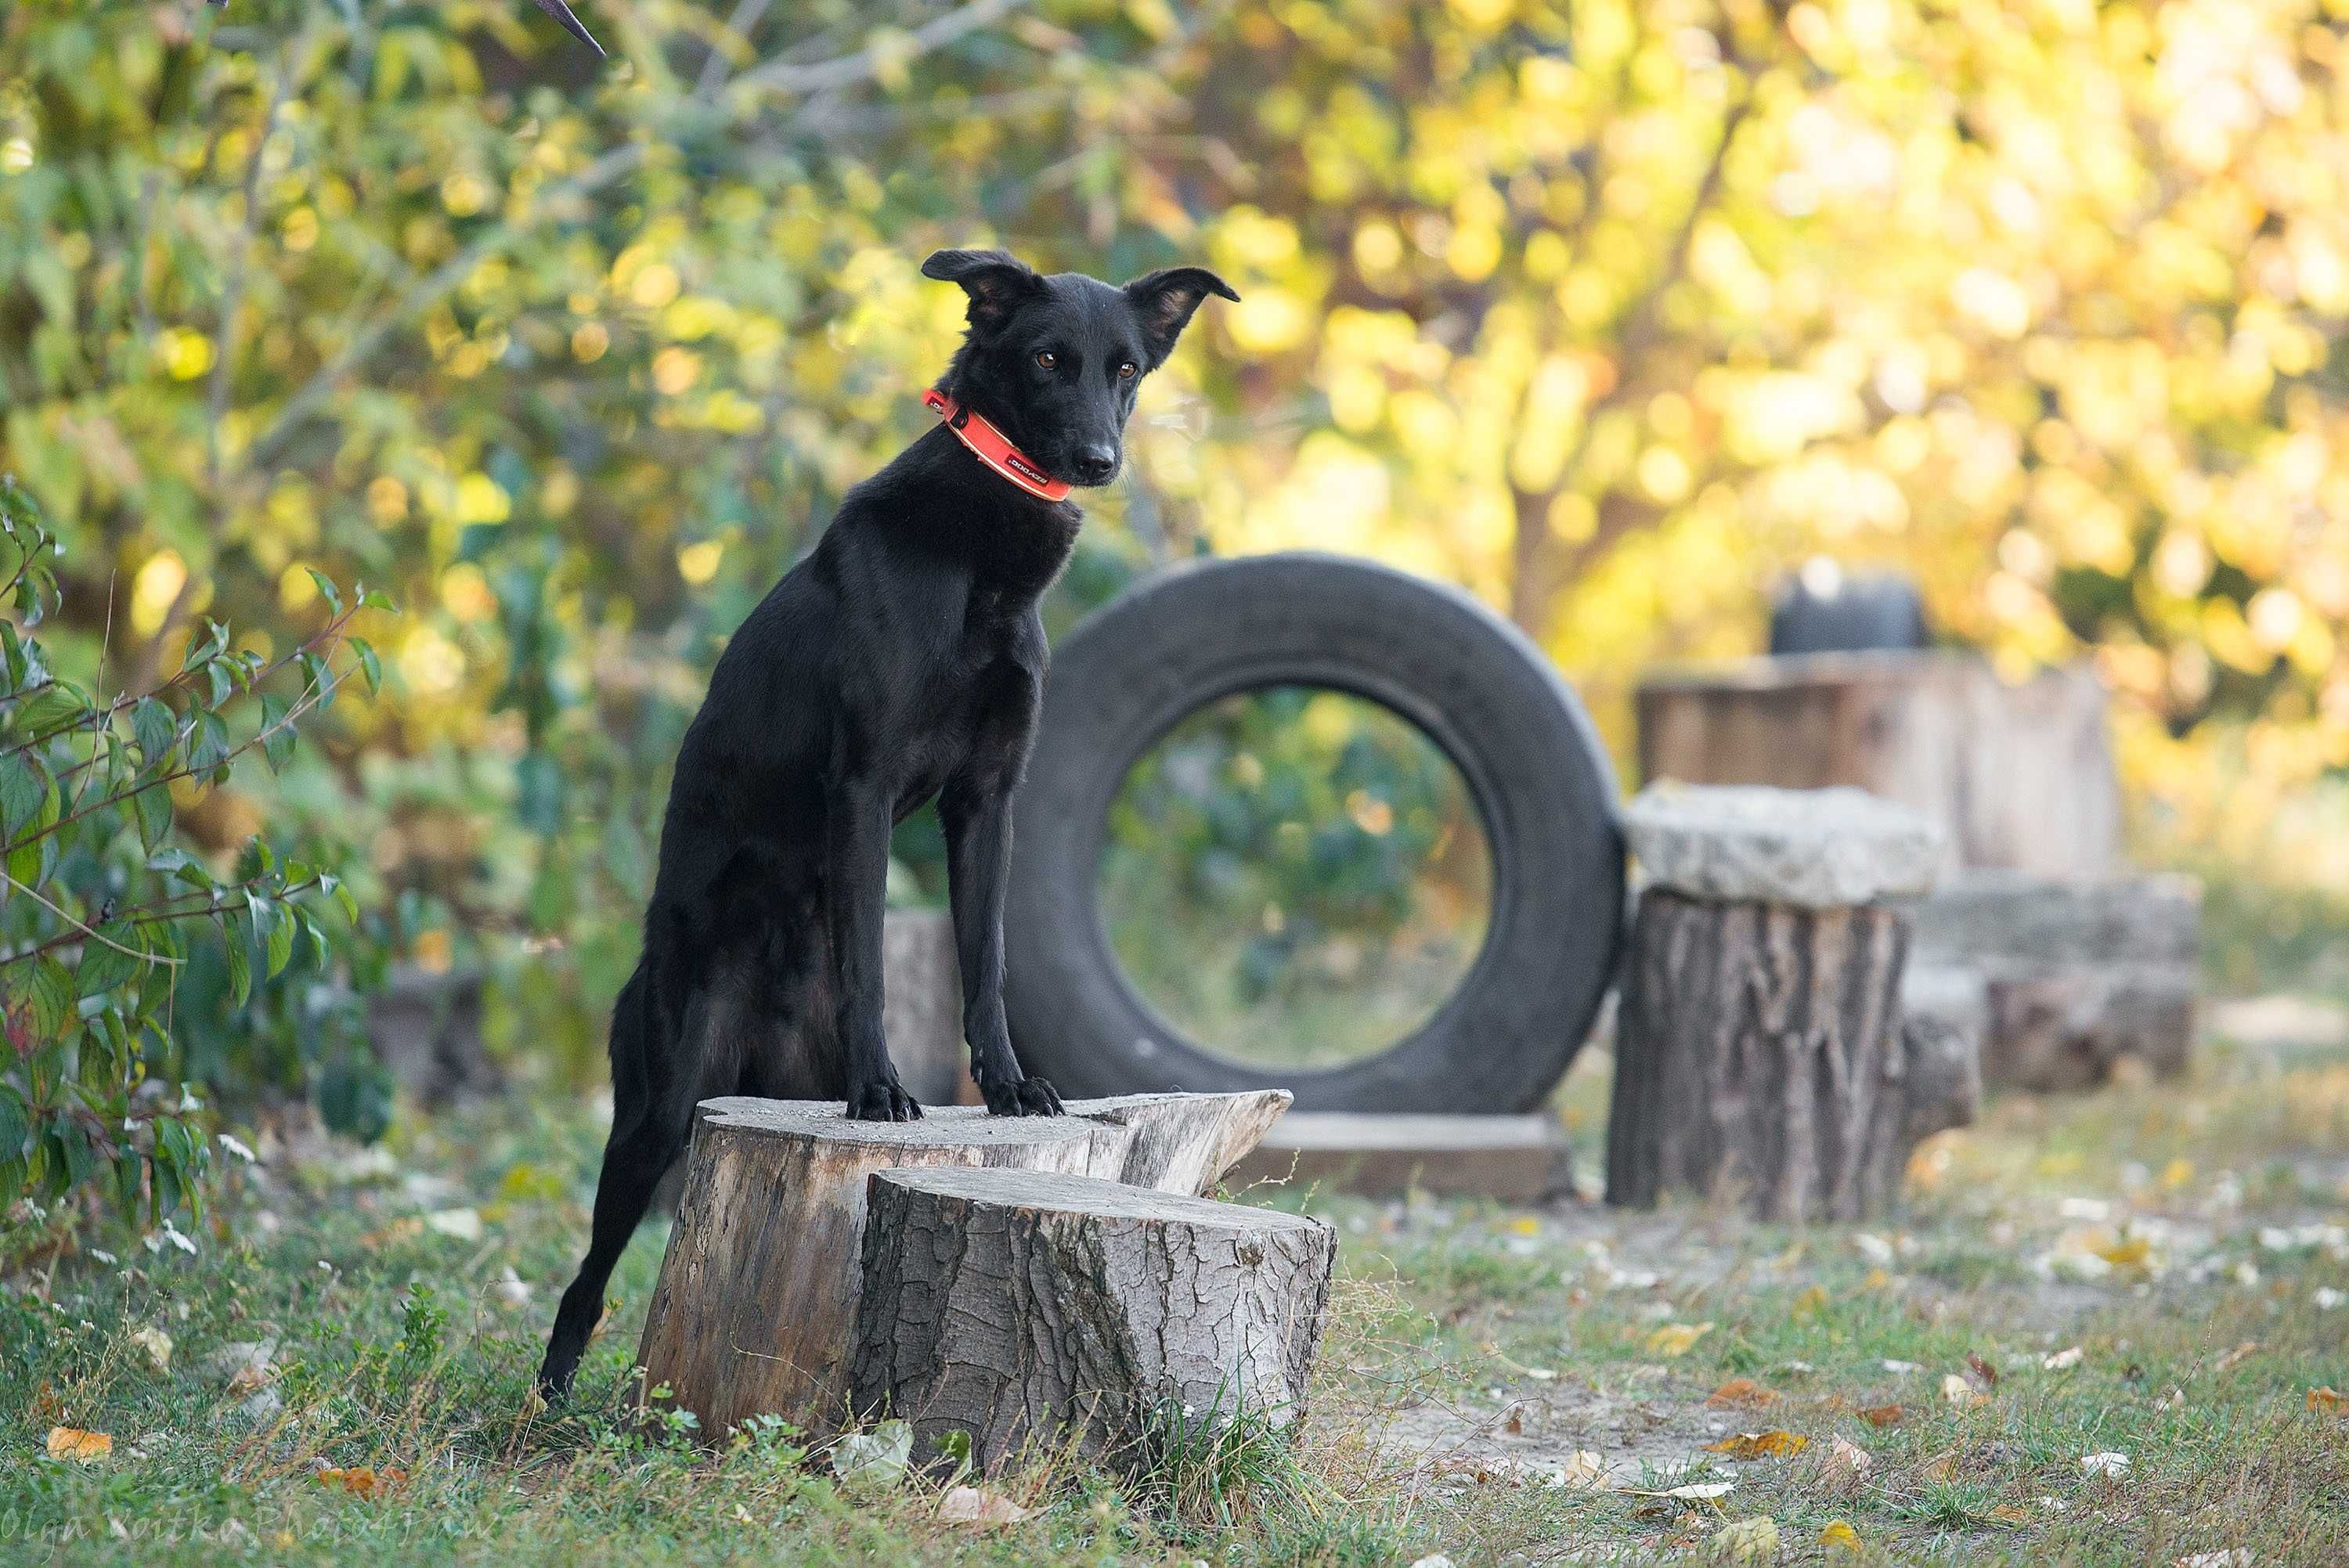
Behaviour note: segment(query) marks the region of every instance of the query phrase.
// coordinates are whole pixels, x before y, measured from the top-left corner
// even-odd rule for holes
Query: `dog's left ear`
[[[1181,266],[1152,272],[1124,285],[1123,292],[1139,315],[1154,366],[1164,360],[1204,298],[1210,294],[1236,302],[1239,297],[1230,285],[1211,271],[1195,266]]]
[[[994,327],[1005,322],[1022,300],[1043,286],[1041,278],[1030,267],[1002,250],[945,249],[933,253],[921,266],[922,274],[934,280],[953,282],[963,287],[968,296],[968,319],[972,327]]]

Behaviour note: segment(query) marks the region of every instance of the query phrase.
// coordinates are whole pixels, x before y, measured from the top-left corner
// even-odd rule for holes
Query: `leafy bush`
[[[175,791],[190,800],[227,781],[238,760],[256,752],[273,771],[289,764],[300,724],[325,707],[353,672],[375,688],[380,675],[374,649],[347,630],[361,608],[389,608],[382,594],[360,591],[347,606],[331,581],[316,581],[326,619],[289,651],[274,657],[233,645],[230,628],[213,622],[191,639],[177,673],[146,693],[102,697],[58,674],[30,633],[57,605],[57,542],[14,478],[0,480],[0,533],[16,552],[15,573],[0,588],[16,619],[0,621],[0,994],[7,1051],[0,1059],[0,1212],[28,1193],[47,1201],[88,1187],[159,1223],[199,1205],[210,1159],[175,1023],[191,973],[217,969],[228,1006],[240,1010],[290,984],[292,972],[327,973],[333,954],[320,912],[332,903],[353,923],[359,908],[339,872],[319,859],[283,856],[257,836],[214,865],[175,831]]]

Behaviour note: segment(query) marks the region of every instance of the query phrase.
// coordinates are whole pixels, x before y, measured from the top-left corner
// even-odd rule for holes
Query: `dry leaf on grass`
[[[174,1345],[171,1335],[158,1328],[148,1326],[130,1335],[131,1342],[146,1353],[150,1362],[158,1372],[168,1372]]]
[[[1830,1523],[1822,1530],[1817,1539],[1817,1544],[1831,1553],[1857,1553],[1862,1550],[1862,1542],[1855,1527],[1846,1521],[1838,1520]]]
[[[1941,1394],[1949,1403],[1961,1409],[1974,1408],[1990,1403],[1990,1394],[1979,1388],[1966,1377],[1958,1374],[1947,1374],[1941,1380]]]
[[[987,1526],[1018,1522],[1031,1516],[1032,1511],[991,1491],[965,1485],[950,1488],[940,1500],[936,1517],[943,1522]]]
[[[1792,1308],[1792,1315],[1798,1319],[1825,1312],[1831,1299],[1823,1285],[1814,1284],[1805,1289],[1796,1298]]]
[[[1969,1373],[1985,1388],[1994,1387],[2000,1380],[1999,1371],[1977,1352],[1969,1352],[1965,1359]]]
[[[1868,1452],[1837,1434],[1830,1438],[1831,1446],[1825,1466],[1826,1473],[1830,1478],[1864,1478],[1873,1470],[1874,1459]]]
[[[1809,1438],[1780,1429],[1733,1434],[1718,1442],[1705,1446],[1705,1451],[1725,1454],[1737,1460],[1747,1461],[1768,1458],[1787,1457],[1802,1452],[1809,1444]]]
[[[2175,1559],[2177,1568],[2252,1568],[2257,1561],[2252,1551],[2247,1546],[2195,1553]]]
[[[2048,1355],[2042,1359],[2043,1368],[2048,1370],[2064,1370],[2080,1365],[2084,1358],[2084,1352],[2081,1346],[2075,1346]]]
[[[2221,1356],[2217,1364],[2217,1369],[2220,1371],[2230,1370],[2258,1352],[2261,1347],[2259,1341],[2244,1341]]]
[[[388,1467],[379,1471],[370,1465],[346,1468],[322,1467],[315,1470],[316,1478],[320,1484],[332,1488],[338,1488],[359,1497],[372,1498],[383,1495],[406,1480],[406,1472],[395,1467]]]
[[[1708,1321],[1699,1325],[1666,1324],[1652,1331],[1647,1340],[1647,1347],[1651,1354],[1675,1357],[1684,1355],[1714,1328],[1714,1323]]]
[[[1548,1474],[1546,1483],[1553,1487],[1576,1487],[1593,1490],[1612,1490],[1615,1483],[1602,1456],[1593,1450],[1577,1450],[1565,1463]]]
[[[2029,1510],[2015,1504],[2002,1504],[1992,1507],[1987,1516],[1995,1522],[2016,1526],[2033,1523],[2033,1516]]]
[[[47,1438],[47,1450],[50,1458],[89,1463],[109,1456],[114,1441],[109,1434],[59,1426],[52,1428]]]
[[[1707,1553],[1715,1562],[1734,1564],[1755,1564],[1775,1562],[1781,1546],[1780,1532],[1774,1520],[1764,1516],[1740,1520],[1726,1525],[1712,1538]]]
[[[2306,1408],[2309,1411],[2340,1415],[2349,1411],[2349,1398],[2329,1387],[2321,1387],[2308,1390],[2305,1398]]]
[[[2106,1451],[2084,1455],[2080,1462],[2084,1473],[2093,1476],[2116,1478],[2127,1470],[2131,1462],[2128,1456],[2117,1452]]]
[[[1864,1420],[1878,1428],[1886,1428],[1898,1425],[1904,1419],[1903,1407],[1898,1403],[1889,1403],[1862,1409],[1858,1413]]]
[[[1722,1383],[1707,1398],[1705,1404],[1712,1408],[1759,1408],[1775,1402],[1779,1397],[1777,1393],[1750,1378],[1739,1377]]]

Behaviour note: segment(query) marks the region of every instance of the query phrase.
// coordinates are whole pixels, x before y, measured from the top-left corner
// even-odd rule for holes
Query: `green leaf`
[[[11,695],[22,688],[32,667],[32,662],[13,624],[0,621],[0,671],[5,671],[5,692]]]
[[[179,721],[171,710],[160,701],[150,696],[140,698],[132,709],[132,729],[148,769],[161,769],[175,748],[179,738]]]
[[[319,593],[336,614],[339,615],[343,610],[343,602],[339,590],[330,577],[314,568],[305,568]]]
[[[77,983],[79,995],[85,997],[103,993],[134,977],[146,966],[143,955],[146,950],[139,929],[128,920],[117,919],[97,926],[97,938],[86,939]]]
[[[46,769],[31,752],[19,750],[0,758],[0,833],[11,840],[39,813],[45,798],[56,789]]]
[[[207,635],[200,641],[192,642],[181,667],[181,674],[190,673],[219,655],[226,646],[229,635],[228,629],[218,622],[207,618]]]
[[[321,889],[334,898],[347,921],[355,927],[360,923],[360,912],[357,899],[344,882],[331,873],[324,873],[321,878]]]
[[[30,1116],[26,1107],[16,1089],[5,1083],[0,1083],[0,1165],[13,1161],[20,1162],[32,1130]]]
[[[243,934],[233,922],[223,922],[224,948],[233,1004],[240,1008],[246,1003],[251,988],[251,970],[247,944]]]
[[[169,836],[172,820],[172,805],[168,786],[159,781],[149,783],[131,797],[131,803],[138,820],[142,850],[152,851]]]
[[[389,596],[381,590],[372,589],[361,589],[358,600],[363,606],[387,612],[396,613],[396,605]]]
[[[29,988],[36,1047],[46,1047],[61,1040],[69,1023],[74,1019],[79,995],[73,977],[55,957],[45,954],[36,961]],[[12,1152],[15,1147],[0,1137],[0,1157]]]
[[[372,645],[363,638],[350,637],[348,642],[357,657],[371,695],[380,693],[381,669],[378,656]]]
[[[289,705],[275,696],[264,695],[262,700],[262,743],[264,755],[273,773],[281,772],[293,755],[296,741],[295,727],[285,721]]]
[[[89,717],[94,710],[78,689],[61,682],[43,688],[24,704],[17,715],[20,727],[30,735],[46,735],[70,728]]]
[[[279,912],[279,917],[274,921],[268,934],[266,947],[267,973],[273,978],[282,972],[290,959],[295,933],[291,909]]]
[[[203,710],[196,716],[194,734],[190,749],[189,766],[200,774],[216,769],[225,762],[233,747],[225,722],[217,712]]]

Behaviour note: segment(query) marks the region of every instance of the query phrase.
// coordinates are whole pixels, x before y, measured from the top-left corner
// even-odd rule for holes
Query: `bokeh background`
[[[1630,777],[1630,689],[1646,667],[1756,651],[1772,583],[1815,552],[1914,573],[1938,628],[2011,670],[2090,657],[2109,682],[2136,853],[2211,879],[2211,965],[2230,989],[2327,973],[2349,903],[2349,5],[2251,1],[1278,0],[1177,5],[1164,0],[598,0],[582,13],[613,53],[599,62],[522,1],[16,0],[0,13],[0,462],[42,500],[67,544],[64,610],[43,634],[61,671],[139,691],[215,617],[267,654],[318,624],[314,568],[388,588],[400,609],[365,617],[386,665],[382,697],[337,705],[287,770],[181,799],[181,832],[222,857],[261,827],[322,860],[346,847],[361,929],[305,983],[177,1015],[183,1070],[203,1082],[315,1093],[341,1126],[379,1124],[390,1092],[348,996],[391,972],[483,975],[490,1048],[511,1073],[560,1086],[598,1076],[605,1008],[632,960],[669,759],[722,640],[859,480],[924,425],[916,397],[955,343],[962,299],[916,270],[932,247],[1000,241],[1040,266],[1110,276],[1202,261],[1235,283],[1143,391],[1128,477],[1101,497],[1050,613],[1056,630],[1153,567],[1203,552],[1343,550],[1464,584],[1525,629],[1578,685]],[[1121,802],[1109,875],[1121,950],[1155,1001],[1223,1043],[1279,1034],[1339,1057],[1401,1033],[1474,952],[1485,864],[1448,771],[1412,731],[1310,694],[1269,694],[1202,715],[1143,764]],[[935,827],[901,830],[894,896],[940,894]]]

